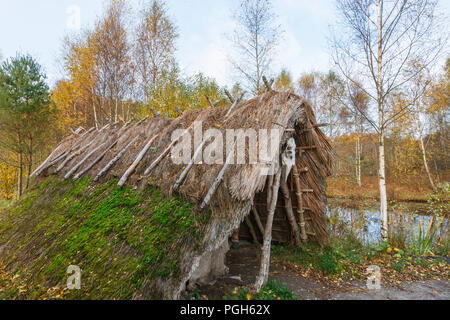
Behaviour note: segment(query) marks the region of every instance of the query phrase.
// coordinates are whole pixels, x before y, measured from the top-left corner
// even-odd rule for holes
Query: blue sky
[[[103,0],[0,0],[0,52],[3,58],[14,56],[18,51],[32,54],[44,66],[51,84],[62,75],[57,62],[63,38],[67,33],[74,32],[66,26],[70,15],[67,10],[74,5],[80,8],[81,27],[85,28],[93,25],[97,17],[101,15],[104,4]],[[167,0],[169,14],[177,26],[179,33],[177,59],[184,74],[189,75],[199,71],[217,79],[220,85],[228,85],[232,83],[231,71],[226,58],[230,47],[224,35],[233,29],[233,21],[230,13],[239,6],[239,0]],[[313,70],[326,71],[331,67],[327,51],[327,34],[330,26],[335,20],[335,8],[333,0],[274,0],[274,7],[285,33],[273,66],[276,72],[286,66],[296,79],[301,73]],[[129,0],[130,5],[136,10],[142,0]]]

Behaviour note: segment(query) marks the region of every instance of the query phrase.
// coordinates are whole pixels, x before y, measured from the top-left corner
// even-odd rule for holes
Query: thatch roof
[[[99,182],[121,177],[152,138],[151,146],[145,154],[126,183],[140,187],[148,183],[159,188],[164,194],[171,195],[176,181],[187,165],[175,164],[169,155],[162,154],[171,143],[173,130],[190,128],[195,120],[203,122],[203,132],[212,127],[223,132],[228,129],[279,129],[283,134],[280,143],[280,149],[290,137],[294,138],[301,155],[296,157],[298,168],[308,167],[309,171],[300,177],[305,187],[315,191],[305,194],[305,201],[311,212],[309,228],[318,242],[325,243],[327,239],[325,208],[325,179],[330,173],[332,161],[331,147],[321,130],[316,125],[316,120],[309,102],[294,94],[287,92],[268,91],[263,95],[237,105],[227,117],[228,107],[200,109],[187,111],[181,116],[175,119],[151,118],[144,122],[114,128],[114,126],[68,137],[60,144],[46,161],[35,173],[41,177],[56,173],[62,178],[73,179],[81,174],[95,178],[101,170],[116,157],[120,150],[126,149],[122,156],[104,175],[99,178]],[[265,188],[268,176],[260,173],[267,168],[267,164],[250,164],[231,164],[207,205],[212,214],[203,242],[205,252],[213,251],[223,244],[249,213],[255,196]],[[224,164],[195,164],[188,173],[184,181],[176,191],[200,207]],[[158,158],[162,159],[144,178],[144,172]],[[185,270],[185,281],[194,270]],[[92,167],[93,160],[99,160]]]

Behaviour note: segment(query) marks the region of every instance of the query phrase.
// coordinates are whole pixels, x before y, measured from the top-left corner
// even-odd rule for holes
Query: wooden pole
[[[227,89],[224,90],[224,91],[231,103],[232,104],[233,104],[235,100]]]
[[[189,131],[193,124],[191,124],[178,138],[171,142],[169,146],[160,154],[146,170],[144,173],[144,176],[148,176],[151,170],[156,167],[159,163],[170,151],[175,144]],[[194,123],[196,121],[195,119]]]
[[[297,223],[293,212],[292,203],[290,195],[290,191],[288,187],[287,182],[283,180],[280,187],[283,195],[284,197],[285,209],[288,220],[291,226],[293,232],[296,245],[301,245],[301,237]]]
[[[255,243],[259,243],[258,239],[255,232],[253,225],[248,215],[244,217],[246,218],[245,219],[246,223],[249,228],[251,236],[252,236],[254,244]]]
[[[208,139],[203,140],[201,144],[198,147],[194,154],[189,163],[177,179],[173,187],[173,189],[175,192],[184,181],[186,177],[196,160],[199,154],[202,152],[204,144],[212,140],[212,137]]]
[[[243,92],[240,97],[235,100],[232,105],[229,109],[226,115],[225,114],[225,119],[229,117],[232,112],[239,103],[242,98],[243,98],[244,94]]]
[[[253,205],[252,209],[253,215],[254,213],[255,220],[257,224],[259,230],[262,236],[264,236],[264,228],[262,224],[258,213],[255,207]]]
[[[91,151],[77,164],[64,176],[64,180],[68,179],[71,175],[77,171],[84,163],[87,159],[104,146],[105,143],[102,143]]]
[[[160,134],[157,134],[150,139],[145,146],[138,155],[133,163],[126,171],[118,183],[118,187],[122,187],[126,182],[128,178],[135,170],[137,166],[140,162],[148,150],[151,146],[151,145],[154,141],[159,135]]]
[[[130,142],[121,150],[119,152],[102,170],[98,173],[94,180],[94,181],[98,181],[100,178],[101,177],[108,172],[110,168],[114,166],[120,159],[123,155],[139,137],[140,136],[137,136],[133,138],[131,142]]]
[[[59,150],[62,145],[62,143],[60,143],[42,163],[42,164],[31,173],[30,177],[33,177],[34,175],[38,175],[42,172],[44,168],[55,153]],[[56,157],[59,158],[59,157],[60,156]]]
[[[267,208],[269,208],[271,203],[272,195],[272,189],[274,178],[273,174],[268,177],[267,194]]]
[[[221,101],[219,100],[218,100],[213,103],[211,99],[210,99],[208,95],[205,94],[205,97],[212,108],[216,108],[214,107]]]
[[[267,91],[270,91],[271,89],[271,84],[273,83],[269,83],[266,77],[264,76],[262,76],[262,79],[266,88]]]
[[[93,161],[85,168],[73,178],[74,181],[77,180],[84,174],[88,171],[105,156],[108,151],[110,150],[117,144],[118,140],[117,140],[114,142],[109,146]]]
[[[208,204],[211,198],[222,180],[225,173],[231,161],[234,156],[235,146],[240,137],[241,133],[239,133],[238,136],[234,142],[232,148],[232,150],[228,153],[225,164],[223,166],[215,180],[214,180],[203,201],[200,207],[203,210]]]
[[[147,116],[145,117],[134,124],[134,127],[137,127],[138,126],[149,118],[149,116]]]
[[[68,155],[73,149],[72,147],[70,150],[64,152],[58,156],[54,159],[50,161],[51,158],[55,153],[69,137],[67,137],[67,138],[63,140],[47,158],[30,176],[37,176],[41,174],[42,172],[55,164]],[[77,138],[77,141],[79,141],[86,135],[91,132],[95,130],[95,128],[90,128],[89,130],[84,132],[81,136]]]
[[[307,242],[307,236],[305,224],[304,213],[302,192],[299,178],[299,174],[296,163],[292,168],[295,182],[297,199],[298,202],[297,211],[299,218],[300,226],[301,238],[303,243]]]
[[[73,153],[67,156],[67,157],[58,167],[55,172],[55,173],[59,173],[65,166],[67,163],[75,157],[79,155],[89,147],[92,145],[95,140],[96,139],[94,139],[83,147],[77,150]]]
[[[259,273],[256,279],[255,284],[255,289],[258,293],[262,287],[267,283],[269,271],[270,263],[270,254],[272,235],[272,229],[273,219],[276,207],[281,177],[281,167],[280,167],[274,179],[274,182],[272,188],[272,197],[270,207],[268,210],[267,220],[263,239],[262,254],[260,268]]]
[[[123,129],[129,126],[135,119],[135,117],[132,117],[127,123],[126,122],[122,128]]]

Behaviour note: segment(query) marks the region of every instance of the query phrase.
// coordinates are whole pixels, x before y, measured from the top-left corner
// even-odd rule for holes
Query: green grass
[[[293,246],[286,246],[280,245],[272,247],[273,256],[278,259],[283,260],[290,261],[306,268],[311,268],[315,270],[321,271],[325,274],[338,274],[344,271],[344,262],[360,263],[367,254],[360,242],[355,237],[347,237],[343,239],[331,239],[329,244],[325,247],[321,247],[316,243],[310,242],[301,247]]]
[[[82,270],[82,290],[76,290],[65,293],[64,298],[117,299],[130,299],[140,294],[147,298],[157,298],[161,296],[154,289],[155,278],[178,279],[182,268],[181,262],[182,248],[186,250],[200,249],[204,227],[209,219],[208,213],[202,216],[195,213],[190,202],[179,197],[165,198],[159,190],[149,187],[142,191],[133,191],[129,188],[116,188],[117,181],[111,181],[103,185],[92,186],[89,179],[82,179],[75,182],[61,182],[51,178],[29,192],[18,202],[6,210],[6,214],[0,218],[0,246],[9,241],[12,246],[9,252],[0,259],[0,266],[7,266],[10,272],[21,277],[24,285],[32,288],[21,296],[3,296],[0,290],[0,298],[18,298],[32,299],[46,297],[47,288],[55,287],[64,288],[68,276],[66,272],[68,265],[78,265]]]
[[[275,280],[271,280],[264,286],[263,286],[258,294],[254,295],[251,294],[249,289],[244,288],[238,289],[240,290],[231,291],[229,296],[224,296],[223,299],[226,300],[295,300],[298,298],[293,291],[286,287],[286,283],[282,283]]]
[[[0,210],[7,208],[11,203],[13,201],[9,200],[0,200]]]

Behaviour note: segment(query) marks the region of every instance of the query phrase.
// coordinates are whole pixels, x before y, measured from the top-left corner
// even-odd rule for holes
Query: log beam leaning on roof
[[[58,162],[65,157],[75,148],[73,147],[67,151],[64,152],[58,156],[54,159],[50,161],[51,156],[55,153],[70,136],[69,136],[61,142],[58,146],[44,162],[30,175],[33,176],[37,176],[41,174],[44,171]],[[79,141],[85,136],[89,133],[95,130],[95,128],[94,127],[84,132],[81,136],[77,138],[77,141]]]
[[[220,171],[218,175],[213,182],[204,199],[201,204],[200,209],[204,210],[208,204],[223,178],[224,174],[226,173],[227,169],[231,162],[232,158],[234,158],[235,147],[242,134],[242,132],[240,132],[236,138],[232,146],[231,150],[228,154],[225,163]]]
[[[77,164],[64,176],[64,180],[66,180],[82,166],[93,154],[103,147],[105,143],[102,143],[91,151]]]
[[[140,152],[133,163],[126,171],[121,178],[118,183],[118,187],[122,187],[126,182],[128,178],[135,170],[137,166],[140,162],[154,141],[160,134],[157,134],[151,138]]]
[[[86,166],[86,168],[85,168],[73,178],[74,181],[78,180],[82,175],[88,171],[105,156],[107,152],[113,148],[118,142],[118,140],[116,140],[103,151],[96,159]]]
[[[88,148],[92,145],[95,139],[94,140],[88,143],[84,146],[72,153],[67,155],[67,156],[63,162],[58,166],[55,172],[56,174],[60,172],[65,166],[66,164],[74,158],[79,155]],[[70,150],[69,153],[71,152]]]
[[[175,192],[184,181],[186,177],[202,150],[204,144],[212,140],[212,136],[208,139],[204,139],[200,145],[198,147],[193,156],[188,164],[177,179],[173,187],[173,189]]]
[[[146,170],[143,175],[147,177],[150,173],[151,170],[157,166],[160,162],[170,151],[176,143],[178,143],[181,138],[184,137],[185,134],[188,133],[191,128],[196,120],[194,120],[194,121],[179,137],[172,141],[166,149],[158,156]]]
[[[133,138],[131,142],[130,142],[123,148],[122,148],[116,156],[102,169],[100,171],[96,176],[94,179],[94,181],[98,181],[100,178],[101,177],[108,172],[110,168],[114,166],[131,146],[134,142],[136,142],[139,137],[140,136],[137,136]]]

